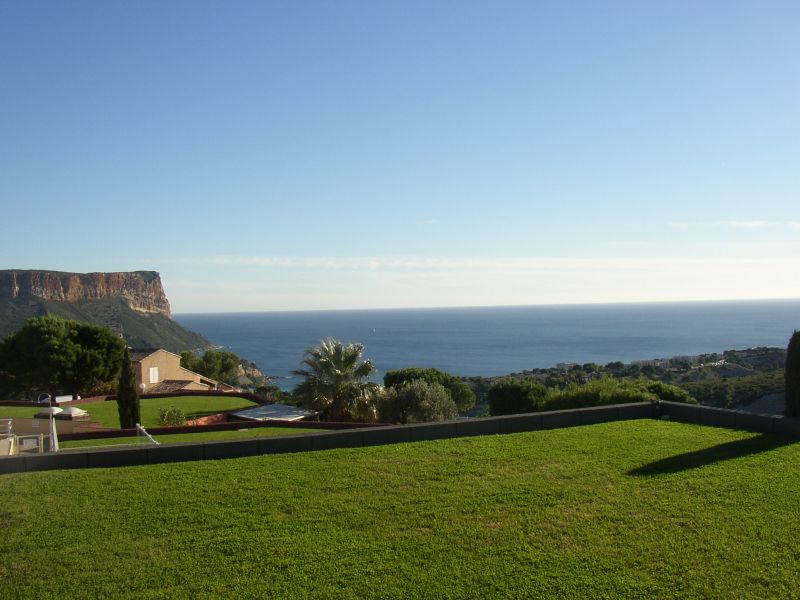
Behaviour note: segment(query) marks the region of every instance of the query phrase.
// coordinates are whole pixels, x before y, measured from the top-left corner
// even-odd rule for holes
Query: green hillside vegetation
[[[721,353],[699,355],[692,360],[685,358],[672,358],[667,365],[627,364],[617,361],[602,365],[590,363],[540,369],[533,369],[500,377],[468,377],[464,378],[478,398],[478,406],[470,414],[475,417],[487,409],[489,390],[500,380],[538,380],[550,390],[561,390],[585,384],[603,378],[630,380],[646,379],[680,387],[702,404],[731,408],[748,404],[767,394],[781,393],[784,387],[783,372],[787,349],[770,347],[758,347],[741,350],[727,350]]]
[[[637,402],[643,402],[661,400],[694,404],[698,403],[693,397],[681,388],[658,381],[645,379],[616,379],[605,377],[587,382],[583,385],[571,384],[564,389],[551,390],[543,400],[543,410],[559,410]]]
[[[504,379],[497,382],[489,389],[487,395],[490,415],[500,415],[541,411],[559,410],[639,402],[651,402],[659,400],[697,404],[696,400],[683,389],[658,381],[641,378],[633,379],[618,379],[605,376],[582,384],[572,383],[563,388],[548,388],[537,379]]]
[[[731,407],[747,405],[769,394],[781,393],[784,389],[784,369],[777,369],[770,372],[741,377],[719,378],[680,383],[680,387],[684,389],[702,404],[724,407]]]
[[[176,322],[160,314],[139,312],[132,309],[123,298],[103,298],[72,303],[51,301],[31,296],[21,296],[13,301],[6,298],[0,299],[0,339],[21,328],[29,318],[46,314],[51,314],[80,322],[106,326],[117,332],[122,332],[127,343],[132,347],[160,347],[176,353],[189,349],[206,348],[212,344],[200,334],[187,330]]]
[[[42,472],[2,476],[0,556],[0,588],[19,598],[212,598],[223,597],[426,598],[525,597],[548,598],[787,598],[800,596],[800,576],[795,558],[800,552],[800,487],[800,445],[789,438],[652,420],[642,420],[500,436],[477,437],[367,448],[123,468]]]

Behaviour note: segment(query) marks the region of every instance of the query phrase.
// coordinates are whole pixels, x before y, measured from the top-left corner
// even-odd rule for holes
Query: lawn
[[[33,418],[35,414],[47,407],[46,404],[42,406],[35,407],[17,406],[0,406],[0,418],[22,418],[29,419]]]
[[[171,407],[180,408],[184,413],[187,419],[191,419],[231,410],[249,408],[257,404],[240,397],[224,395],[219,396],[177,396],[165,398],[156,398],[144,399],[140,400],[141,412],[141,424],[146,428],[160,426],[159,415],[161,409]],[[80,408],[89,411],[91,420],[96,421],[109,428],[120,428],[117,404],[114,400],[80,405]]]
[[[449,597],[759,598],[800,596],[800,445],[789,438],[652,420],[641,420],[519,434],[177,464],[8,475],[0,477],[0,588],[8,597],[41,598],[391,597],[396,598]]]
[[[152,437],[162,444],[213,441],[289,435],[297,435],[305,433],[319,433],[320,429],[280,427],[259,427],[250,429],[219,431],[214,431],[198,433],[168,434],[153,435]],[[145,443],[146,437],[128,437],[106,438],[66,441],[60,442],[60,447],[65,449],[72,448],[80,448],[113,445],[127,445]]]
[[[144,399],[140,400],[142,424],[145,428],[160,426],[159,415],[162,408],[176,407],[183,411],[187,419],[191,419],[227,411],[248,408],[257,404],[241,397],[226,395],[218,396],[179,396]],[[89,420],[99,423],[107,428],[120,428],[117,404],[115,401],[101,401],[91,403],[76,405],[80,408],[89,412]],[[10,407],[0,406],[0,418],[31,418],[43,408],[33,407]]]

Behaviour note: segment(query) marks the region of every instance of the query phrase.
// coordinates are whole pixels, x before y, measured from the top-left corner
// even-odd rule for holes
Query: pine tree
[[[800,332],[795,331],[790,339],[787,351],[785,369],[785,415],[792,417],[796,417],[800,416]]]
[[[134,428],[137,423],[140,423],[140,407],[138,391],[136,384],[135,375],[131,363],[127,347],[124,352],[123,360],[120,375],[117,400],[120,423],[120,428],[125,429]]]

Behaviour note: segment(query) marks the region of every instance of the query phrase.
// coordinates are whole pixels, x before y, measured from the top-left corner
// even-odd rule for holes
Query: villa
[[[131,349],[129,352],[136,379],[136,384],[142,393],[172,393],[186,391],[216,391],[227,392],[238,391],[235,387],[212,379],[180,366],[180,356],[163,349],[154,349]]]

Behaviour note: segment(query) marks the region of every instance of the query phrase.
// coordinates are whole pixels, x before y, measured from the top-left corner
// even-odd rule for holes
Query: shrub
[[[628,403],[664,400],[696,404],[696,402],[687,392],[674,386],[657,381],[644,379],[619,379],[605,377],[588,382],[583,385],[572,384],[565,389],[552,391],[546,399],[544,409],[549,410],[555,410]]]
[[[659,381],[644,381],[644,387],[648,391],[656,395],[660,400],[693,404],[697,403],[695,399],[685,390],[677,386],[672,385]]]
[[[532,379],[518,380],[506,379],[498,382],[489,389],[488,398],[490,414],[494,416],[499,415],[514,414],[538,411],[547,392],[546,386],[537,380]]]
[[[437,383],[430,383],[421,379],[416,379],[399,386],[386,389],[378,401],[378,414],[380,420],[386,422],[413,423],[439,421],[456,418],[458,411],[456,405],[445,387]]]
[[[398,387],[408,382],[419,379],[444,386],[460,412],[465,412],[474,407],[476,399],[475,394],[463,380],[453,375],[434,368],[420,368],[414,367],[390,371],[384,375],[384,385],[388,388]]]
[[[160,424],[164,426],[178,426],[186,424],[186,419],[183,412],[180,408],[172,407],[168,408],[163,408],[160,410],[159,417]]]

